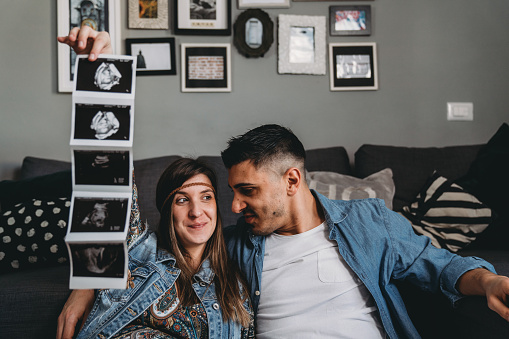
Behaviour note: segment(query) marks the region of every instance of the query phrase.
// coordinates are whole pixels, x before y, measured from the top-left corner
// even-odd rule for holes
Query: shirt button
[[[215,303],[212,305],[213,309],[218,310],[219,308],[219,304],[217,303]]]
[[[198,284],[202,287],[205,287],[206,285],[206,283],[205,282],[201,282]]]
[[[255,295],[258,296],[260,295],[260,291],[255,291]]]

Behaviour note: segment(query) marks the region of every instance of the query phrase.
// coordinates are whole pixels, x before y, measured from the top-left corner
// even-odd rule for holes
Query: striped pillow
[[[432,244],[438,248],[445,248],[453,252],[460,250],[473,241],[483,231],[488,227],[494,216],[491,209],[485,205],[472,195],[466,192],[458,185],[434,172],[412,204],[403,208],[402,214],[411,222],[416,233],[428,236],[432,240]]]

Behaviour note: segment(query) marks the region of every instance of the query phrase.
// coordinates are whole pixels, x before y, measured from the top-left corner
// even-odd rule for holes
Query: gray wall
[[[376,42],[378,46],[379,91],[329,92],[329,75],[278,75],[277,70],[277,41],[263,59],[246,59],[232,46],[233,91],[229,93],[180,93],[180,57],[177,58],[178,76],[146,76],[137,78],[134,153],[136,159],[172,154],[189,155],[216,155],[225,147],[227,138],[263,123],[280,123],[292,128],[308,148],[342,145],[347,148],[351,156],[359,146],[365,143],[417,146],[437,146],[485,143],[503,121],[509,121],[508,65],[509,47],[509,0],[438,0],[416,1],[378,0],[363,2],[292,2],[290,9],[265,9],[276,24],[278,14],[328,15],[328,6],[340,4],[371,4],[373,17],[373,34],[368,37],[327,37],[327,42]],[[1,106],[0,137],[0,179],[11,179],[25,156],[35,156],[70,161],[71,94],[57,93],[56,0],[16,0],[0,12],[0,100]],[[446,105],[447,101],[474,102],[474,122],[450,122],[446,120]],[[174,36],[171,30],[127,30],[127,0],[122,0],[122,46],[125,38]],[[177,45],[183,42],[232,42],[232,37],[176,36]],[[233,19],[240,13],[234,1]]]

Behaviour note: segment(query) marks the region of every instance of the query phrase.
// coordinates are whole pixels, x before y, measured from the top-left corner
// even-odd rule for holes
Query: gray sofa
[[[416,148],[364,145],[355,154],[355,159],[351,162],[344,147],[332,147],[307,151],[307,171],[330,171],[363,178],[384,168],[391,167],[396,190],[393,209],[397,211],[411,203],[431,173],[436,170],[453,180],[465,175],[478,155],[482,145],[435,148]],[[38,267],[0,273],[0,304],[2,308],[0,315],[0,338],[54,338],[57,318],[69,294],[68,283],[69,272],[68,265],[49,262]],[[418,290],[402,282],[400,289],[412,319],[423,337],[434,338],[470,337],[475,338],[509,338],[509,325],[486,307],[486,300],[481,297],[464,298],[454,309],[440,296]],[[16,203],[35,198],[58,197],[69,197],[71,192],[69,163],[26,156],[19,172],[19,180],[0,182],[0,205],[3,214]],[[161,173],[178,155],[134,161],[135,180],[139,190],[139,201],[142,218],[146,219],[150,227],[154,229],[158,221],[158,215],[155,205],[155,186]],[[491,261],[500,274],[509,275],[509,251],[506,241],[499,241],[503,235],[507,237],[509,226],[505,223],[488,227],[486,239],[479,239],[459,253],[463,255],[476,255]],[[219,180],[219,192],[220,210],[225,225],[233,224],[238,217],[229,210],[232,194],[227,185],[227,174],[219,156],[203,156],[198,158],[211,165],[217,173]]]

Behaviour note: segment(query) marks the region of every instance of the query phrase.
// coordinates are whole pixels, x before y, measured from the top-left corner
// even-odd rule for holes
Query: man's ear
[[[285,172],[285,178],[287,186],[287,191],[288,195],[292,196],[296,194],[301,185],[302,181],[302,175],[301,171],[297,168],[296,167],[292,167]]]

